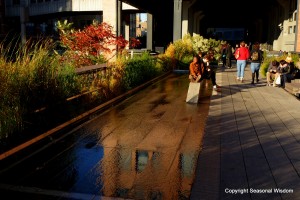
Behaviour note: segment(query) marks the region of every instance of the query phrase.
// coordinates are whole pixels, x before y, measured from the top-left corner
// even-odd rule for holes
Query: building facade
[[[165,32],[168,30],[160,30],[165,28],[166,22],[162,25],[155,15],[150,15],[146,23],[137,25],[136,13],[143,12],[132,6],[121,2],[121,0],[0,0],[0,19],[2,36],[8,32],[22,32],[28,37],[34,37],[46,34],[55,36],[57,32],[55,25],[58,20],[67,20],[73,22],[75,28],[81,28],[91,23],[94,19],[111,23],[118,34],[124,35],[126,39],[136,36],[137,32],[142,35],[143,32],[142,27],[147,27],[147,48],[152,50],[152,44],[160,45],[162,38],[168,38],[167,34],[161,35],[160,32]],[[248,33],[256,35],[255,39],[262,43],[266,43],[271,45],[273,50],[292,51],[300,51],[300,45],[299,14],[299,9],[298,0],[274,0],[274,2],[267,7],[266,11],[268,18],[255,22],[255,27]],[[168,22],[173,25],[173,41],[182,38],[186,33],[195,34],[199,34],[203,23],[205,19],[203,11],[195,9],[196,0],[191,1],[187,0],[174,0],[173,17],[173,22]],[[152,29],[155,35],[152,42]],[[172,41],[166,41],[162,43],[168,44]],[[224,34],[231,34],[225,30]]]
[[[277,5],[271,7],[269,15],[269,32],[268,39],[269,37],[271,42],[273,40],[273,50],[292,51],[296,51],[297,47],[296,40],[297,42],[297,29],[298,23],[297,0],[291,0],[285,1],[283,0],[279,0]]]
[[[125,37],[136,37],[135,33],[136,31],[135,17],[139,11],[138,9],[125,3],[121,3],[120,1],[94,0],[5,0],[5,6],[3,6],[6,24],[8,25],[11,32],[22,32],[27,38],[32,37],[39,37],[43,35],[58,37],[58,32],[56,26],[58,20],[67,20],[73,23],[73,28],[83,28],[84,26],[92,24],[93,20],[96,20],[102,22],[103,18],[115,20],[114,14],[117,12],[115,3],[118,3],[121,10],[119,18],[122,22],[123,26],[118,30],[117,34],[120,35],[131,34]],[[124,28],[126,25],[130,26],[131,33],[126,33],[126,29]],[[111,24],[117,32],[117,24]],[[127,21],[128,18],[135,20]]]

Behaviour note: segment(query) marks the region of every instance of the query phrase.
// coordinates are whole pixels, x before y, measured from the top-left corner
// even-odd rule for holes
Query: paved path
[[[245,82],[241,83],[235,79],[236,75],[236,68],[226,69],[221,73],[217,73],[217,83],[222,86],[222,92],[218,93],[214,92],[211,98],[210,108],[204,135],[204,140],[201,152],[198,159],[195,181],[192,188],[191,199],[211,200],[218,199],[236,199],[240,200],[255,199],[280,199],[295,200],[300,199],[300,102],[293,96],[281,88],[267,87],[264,79],[254,86],[250,84],[250,73],[248,64],[245,73]],[[279,193],[276,189],[282,189]]]

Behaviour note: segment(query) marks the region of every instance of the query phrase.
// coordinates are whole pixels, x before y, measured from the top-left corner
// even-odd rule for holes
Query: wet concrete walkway
[[[204,200],[235,199],[239,200],[256,199],[280,199],[295,200],[300,199],[300,103],[298,99],[281,88],[267,87],[264,79],[254,86],[250,84],[250,77],[249,64],[245,72],[245,82],[242,83],[236,80],[236,70],[235,66],[231,69],[225,69],[223,72],[217,73],[217,83],[222,86],[222,92],[216,93],[215,91],[211,97],[209,113],[204,135],[202,150],[198,158],[195,181],[193,185],[190,199],[195,200]]]

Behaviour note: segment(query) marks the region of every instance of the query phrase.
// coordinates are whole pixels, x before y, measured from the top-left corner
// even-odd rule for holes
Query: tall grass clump
[[[156,65],[156,58],[153,58],[148,52],[144,53],[140,56],[136,56],[132,59],[127,60],[123,60],[124,64],[124,70],[122,80],[122,84],[126,91],[127,90],[131,89],[153,78],[163,71],[163,70],[160,66]]]
[[[8,137],[12,133],[22,130],[24,126],[24,122],[26,115],[43,106],[50,106],[72,95],[77,94],[80,90],[76,75],[73,67],[65,63],[60,63],[60,56],[53,51],[55,45],[51,40],[45,39],[47,40],[35,41],[28,41],[25,45],[13,44],[12,43],[6,46],[1,45],[0,66],[0,78],[1,84],[0,89],[3,96],[0,100],[1,111],[0,116],[0,139]]]

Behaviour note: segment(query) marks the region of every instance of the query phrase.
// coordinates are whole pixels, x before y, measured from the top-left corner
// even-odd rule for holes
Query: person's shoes
[[[214,85],[213,88],[213,90],[218,91],[220,91],[220,86],[216,85]]]
[[[240,78],[240,80],[243,84],[243,78]]]
[[[254,85],[254,81],[253,81],[250,83]]]
[[[259,81],[259,79],[256,79],[256,83],[260,82]]]

